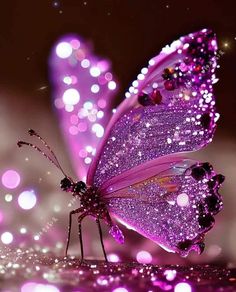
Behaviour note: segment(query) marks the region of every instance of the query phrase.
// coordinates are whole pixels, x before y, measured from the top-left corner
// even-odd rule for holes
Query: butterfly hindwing
[[[199,163],[195,161],[187,159],[179,160],[175,159],[171,160],[165,164],[164,168],[159,166],[157,158],[156,174],[145,179],[138,179],[138,175],[134,172],[130,176],[130,180],[135,183],[121,187],[118,183],[110,184],[105,196],[108,201],[109,211],[122,223],[129,226],[141,234],[157,243],[161,246],[169,251],[180,253],[181,255],[185,256],[193,249],[200,253],[203,249],[204,245],[203,241],[205,233],[214,225],[214,215],[220,211],[222,207],[221,197],[218,193],[219,186],[222,182],[222,176],[216,174],[208,163]],[[145,172],[149,172],[149,168],[142,167],[139,178],[141,178]]]

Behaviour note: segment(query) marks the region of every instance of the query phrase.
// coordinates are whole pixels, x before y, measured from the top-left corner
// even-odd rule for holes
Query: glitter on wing
[[[158,56],[150,60],[148,68],[143,68],[137,79],[130,88],[130,92],[126,94],[127,99],[119,106],[108,125],[102,142],[98,148],[96,156],[88,172],[88,184],[99,186],[112,177],[149,160],[173,153],[198,150],[211,142],[216,126],[216,122],[219,116],[215,111],[215,103],[212,86],[216,80],[214,72],[217,64],[217,45],[215,35],[209,30],[204,30],[182,37],[169,47],[165,47]]]
[[[95,185],[99,186],[104,182],[117,175],[131,168],[158,157],[174,153],[198,150],[206,144],[211,141],[214,129],[205,131],[203,126],[197,117],[202,111],[198,109],[189,111],[178,107],[166,108],[162,106],[151,106],[149,107],[141,107],[131,111],[120,119],[113,127],[97,168],[94,180]]]

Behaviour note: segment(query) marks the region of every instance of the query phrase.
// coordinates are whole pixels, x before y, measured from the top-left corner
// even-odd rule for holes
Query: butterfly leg
[[[81,263],[83,262],[84,258],[83,240],[82,235],[82,220],[88,215],[90,215],[86,212],[85,212],[79,216],[78,219],[78,230],[80,243],[81,255]]]
[[[106,253],[103,240],[102,231],[102,230],[99,218],[97,218],[96,221],[97,225],[98,225],[100,240],[104,256],[106,262],[108,262]]]
[[[72,219],[72,215],[78,213],[79,213],[83,210],[80,208],[73,210],[69,213],[69,224],[68,229],[67,242],[65,252],[65,256],[67,256],[69,246],[71,233]]]

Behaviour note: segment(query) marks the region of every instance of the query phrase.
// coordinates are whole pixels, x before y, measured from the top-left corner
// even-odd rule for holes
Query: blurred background
[[[75,33],[93,44],[95,53],[112,61],[112,71],[118,81],[119,89],[116,93],[113,104],[115,108],[123,98],[126,90],[149,59],[159,53],[162,47],[183,35],[207,27],[211,28],[217,33],[219,46],[225,53],[219,60],[220,68],[216,74],[220,80],[215,86],[215,93],[217,97],[217,107],[221,117],[214,140],[206,149],[194,154],[194,157],[211,163],[217,171],[225,175],[226,179],[221,189],[224,200],[224,209],[216,218],[216,224],[206,237],[206,251],[200,256],[192,253],[186,260],[166,252],[155,244],[136,233],[121,226],[126,239],[125,245],[121,246],[115,243],[104,225],[105,245],[111,261],[142,259],[156,264],[210,263],[227,263],[234,267],[236,263],[236,194],[236,118],[235,74],[236,62],[235,54],[236,46],[236,31],[234,1],[132,1],[109,0],[91,1],[70,0],[40,1],[14,1],[10,0],[1,5],[0,16],[0,161],[0,248],[33,247],[52,251],[63,255],[66,237],[69,211],[72,209],[71,196],[61,191],[59,185],[63,175],[44,158],[28,149],[19,150],[15,143],[20,139],[28,139],[26,133],[29,127],[35,129],[44,136],[57,155],[66,172],[76,177],[67,148],[62,135],[52,101],[52,90],[49,77],[48,60],[52,47],[61,36],[70,33]],[[93,220],[87,218],[84,222],[85,252],[87,256],[102,257],[97,229]],[[70,254],[79,255],[79,244],[76,225],[74,223]]]

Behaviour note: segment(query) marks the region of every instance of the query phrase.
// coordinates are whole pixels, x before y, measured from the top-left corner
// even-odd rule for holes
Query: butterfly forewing
[[[61,38],[54,46],[50,57],[50,62],[51,76],[53,88],[53,97],[54,105],[59,116],[60,125],[70,154],[73,165],[79,178],[85,180],[89,166],[96,152],[97,145],[103,136],[105,127],[111,115],[111,101],[116,89],[116,83],[110,69],[110,64],[108,60],[97,57],[92,51],[88,43],[86,43],[79,37],[75,35],[69,35]]]
[[[217,46],[214,34],[207,30],[203,30],[186,36],[175,42],[169,47],[164,48],[158,56],[150,60],[148,68],[143,68],[130,90],[132,92],[127,94],[127,98],[120,106],[108,125],[103,142],[100,146],[95,160],[88,174],[88,181],[98,186],[102,185],[105,181],[147,161],[169,154],[197,150],[211,142],[214,132],[218,115],[215,111],[215,103],[212,85],[215,81],[214,73],[217,59]]]

